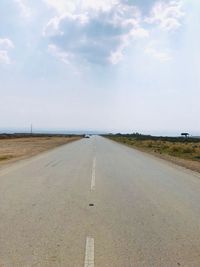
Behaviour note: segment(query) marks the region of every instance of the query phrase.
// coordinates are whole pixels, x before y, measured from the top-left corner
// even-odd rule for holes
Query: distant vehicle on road
[[[90,138],[90,136],[89,135],[85,135],[84,138]]]

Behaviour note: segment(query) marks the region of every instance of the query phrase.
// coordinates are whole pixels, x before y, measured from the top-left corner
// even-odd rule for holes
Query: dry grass
[[[13,162],[17,160],[22,159],[33,156],[40,153],[45,151],[70,142],[80,139],[80,137],[26,137],[24,138],[0,139],[0,166]]]
[[[160,140],[142,140],[140,139],[121,136],[111,136],[110,138],[114,140],[139,149],[143,151],[148,152],[155,155],[173,162],[177,164],[193,170],[196,171],[200,172],[200,139],[199,142],[192,142],[190,139],[190,142],[184,141],[186,142],[181,142],[179,141],[175,142]]]
[[[144,140],[142,141],[133,141],[132,144],[133,145],[144,148],[150,151],[162,154],[166,154],[172,156],[179,157],[185,159],[195,160],[200,162],[200,143],[195,143],[189,142],[191,143],[184,142],[186,143],[177,142],[161,141],[157,141],[153,140],[153,141]]]

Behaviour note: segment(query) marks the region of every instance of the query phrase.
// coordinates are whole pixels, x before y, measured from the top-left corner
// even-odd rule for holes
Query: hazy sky
[[[15,128],[28,128],[32,122],[35,129],[58,129],[73,130],[84,129],[129,132],[137,131],[168,134],[179,133],[185,131],[195,134],[200,133],[200,0],[173,0],[169,1],[143,0],[0,0],[0,129]]]

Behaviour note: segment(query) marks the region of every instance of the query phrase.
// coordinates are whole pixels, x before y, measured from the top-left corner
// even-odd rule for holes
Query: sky
[[[200,0],[39,0],[0,0],[0,130],[29,130],[32,123],[34,131],[49,130],[63,130],[67,131],[90,130],[109,132],[134,132],[169,135],[179,134],[186,131],[194,135],[200,135],[200,33],[199,29],[200,21]]]

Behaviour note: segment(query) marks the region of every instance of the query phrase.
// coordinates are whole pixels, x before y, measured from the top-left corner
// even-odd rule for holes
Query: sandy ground
[[[4,139],[0,139],[0,168],[4,166],[14,162],[18,160],[24,159],[38,154],[45,151],[56,147],[76,140],[80,139],[80,137],[28,137],[26,138],[20,138]]]

